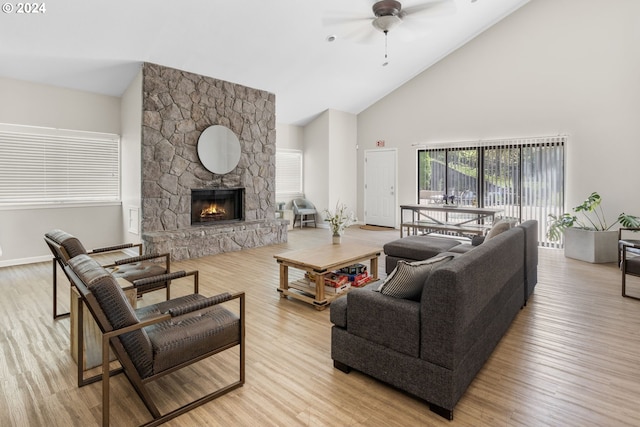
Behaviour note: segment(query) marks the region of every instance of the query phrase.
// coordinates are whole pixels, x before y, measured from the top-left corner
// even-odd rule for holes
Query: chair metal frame
[[[623,297],[632,298],[630,299],[640,300],[640,297],[627,294],[626,289],[626,275],[628,274],[640,277],[640,275],[633,273],[627,272],[627,254],[629,249],[633,249],[635,253],[640,252],[640,240],[630,239],[624,239],[622,235],[624,231],[640,232],[640,228],[628,227],[621,227],[618,232],[618,237],[619,245],[618,252],[618,264],[621,269],[622,275],[622,286],[621,293]]]
[[[87,305],[92,316],[102,331],[102,426],[109,426],[109,413],[110,397],[109,380],[111,376],[124,372],[133,387],[154,419],[142,425],[147,426],[157,426],[221,396],[244,385],[245,381],[245,296],[244,292],[231,293],[228,298],[216,304],[220,304],[234,300],[238,300],[240,329],[239,340],[226,346],[214,349],[198,357],[146,378],[141,378],[131,359],[118,338],[120,335],[171,319],[171,314],[163,314],[130,326],[114,330],[108,320],[95,297],[82,281],[73,271],[69,265],[64,270],[78,291],[83,305]],[[147,388],[147,384],[187,366],[229,349],[239,345],[239,376],[238,380],[184,405],[165,414],[161,414]],[[114,352],[122,368],[115,370],[110,370],[109,352],[110,348]]]

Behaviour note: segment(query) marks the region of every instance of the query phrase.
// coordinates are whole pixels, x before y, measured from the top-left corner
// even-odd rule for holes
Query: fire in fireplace
[[[191,224],[196,225],[243,221],[244,217],[243,200],[244,202],[244,188],[231,188],[227,189],[191,189]]]

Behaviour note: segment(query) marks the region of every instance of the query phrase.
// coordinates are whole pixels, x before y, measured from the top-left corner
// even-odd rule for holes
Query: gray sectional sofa
[[[376,291],[380,286],[380,281],[350,292],[346,297],[334,301],[331,306],[330,319],[333,324],[331,354],[335,367],[346,372],[355,369],[425,400],[433,411],[449,419],[453,418],[454,407],[478,372],[489,357],[532,291],[537,280],[537,222],[527,221],[461,253],[454,253],[453,258],[434,269],[423,283],[421,295],[412,300],[393,297]]]

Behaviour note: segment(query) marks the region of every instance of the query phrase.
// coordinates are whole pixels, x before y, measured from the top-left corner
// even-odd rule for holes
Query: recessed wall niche
[[[143,66],[142,182],[142,237],[148,252],[170,252],[174,259],[193,258],[216,253],[287,241],[286,225],[275,219],[275,95],[268,92],[147,62]],[[191,224],[191,188],[232,188],[245,187],[244,221],[231,225],[207,227],[206,231]],[[198,138],[204,130],[213,125],[222,125],[232,130],[239,139],[241,151],[237,167],[227,173],[215,174],[206,169],[198,158],[197,148]]]

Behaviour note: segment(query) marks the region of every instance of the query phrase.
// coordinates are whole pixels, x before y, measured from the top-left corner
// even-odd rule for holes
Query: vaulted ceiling
[[[408,13],[386,36],[371,25],[374,0],[186,0],[170,2],[165,0],[59,0],[45,3],[45,10],[38,13],[17,13],[17,3],[5,4],[0,21],[0,76],[117,96],[122,94],[138,71],[142,62],[152,62],[276,93],[276,118],[279,123],[303,125],[327,108],[356,114],[426,69],[529,1],[523,0],[402,0],[402,9]]]

